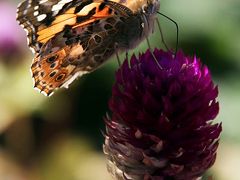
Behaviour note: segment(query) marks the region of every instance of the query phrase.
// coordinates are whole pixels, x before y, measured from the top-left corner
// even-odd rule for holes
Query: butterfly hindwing
[[[103,20],[93,27],[93,23],[88,24],[82,27],[77,27],[73,29],[71,33],[76,33],[80,35],[73,35],[71,38],[68,32],[68,38],[64,37],[64,33],[59,34],[55,37],[50,40],[48,44],[50,46],[43,50],[47,53],[41,57],[40,55],[35,58],[31,68],[33,76],[35,83],[35,87],[46,94],[49,95],[56,89],[63,86],[66,87],[77,77],[90,72],[94,70],[100,66],[107,58],[115,52],[114,43],[112,40],[117,33],[115,29],[104,30],[100,28],[105,26]],[[50,49],[53,51],[52,53]]]
[[[56,89],[63,86],[66,87],[77,77],[94,70],[97,68],[113,54],[115,50],[115,40],[121,33],[121,28],[125,23],[123,19],[129,17],[130,10],[125,9],[120,5],[117,6],[113,3],[102,3],[104,1],[86,4],[86,0],[84,6],[75,2],[76,6],[72,7],[72,3],[65,4],[64,9],[65,7],[64,13],[59,11],[60,14],[56,16],[50,25],[47,25],[42,22],[35,22],[39,24],[36,35],[38,44],[42,44],[36,54],[31,68],[35,85],[35,87],[48,96]]]

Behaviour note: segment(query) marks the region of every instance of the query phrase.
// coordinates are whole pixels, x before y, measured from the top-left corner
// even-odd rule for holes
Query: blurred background
[[[15,21],[15,11],[20,0],[0,0],[0,180],[106,180],[110,179],[105,167],[105,160],[102,149],[104,125],[103,118],[108,110],[107,103],[111,93],[111,87],[114,81],[114,73],[118,66],[114,57],[100,69],[79,79],[72,84],[68,90],[62,89],[57,91],[52,97],[48,98],[34,90],[31,76],[29,71],[33,56],[27,46],[25,33]],[[179,46],[186,53],[200,57],[204,63],[208,65],[212,73],[214,80],[219,86],[220,113],[216,121],[223,121],[223,129],[216,164],[207,173],[217,180],[235,180],[240,179],[239,169],[240,165],[240,83],[240,0],[234,0],[180,0],[161,0],[161,12],[178,22],[180,29],[180,41]],[[174,48],[176,43],[176,30],[173,24],[162,17],[159,18],[168,46]],[[153,47],[162,47],[158,28],[150,38]],[[148,47],[144,41],[134,52],[143,52]]]

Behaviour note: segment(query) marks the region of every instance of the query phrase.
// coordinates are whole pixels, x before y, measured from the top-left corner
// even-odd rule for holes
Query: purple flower
[[[24,32],[21,28],[16,21],[16,8],[13,4],[6,2],[0,2],[0,18],[1,22],[0,29],[0,57],[2,57],[6,59],[6,61],[9,61],[9,58],[16,57],[17,57],[19,61],[19,54],[22,54],[23,48],[26,44],[26,36]]]
[[[219,137],[221,130],[221,124],[214,124],[212,121],[217,115],[219,111],[219,105],[216,99],[218,95],[218,89],[213,83],[208,68],[202,65],[199,59],[185,56],[182,51],[178,52],[175,59],[171,52],[165,52],[161,50],[155,49],[154,54],[156,59],[154,59],[149,49],[146,53],[131,58],[130,65],[126,59],[116,74],[116,81],[112,89],[112,96],[109,102],[109,106],[112,113],[111,117],[105,117],[106,131],[104,150],[108,160],[108,169],[116,179],[173,180],[177,179],[186,180],[193,180],[201,177],[205,171],[213,165],[215,161]],[[157,60],[161,67],[157,65],[156,60]]]

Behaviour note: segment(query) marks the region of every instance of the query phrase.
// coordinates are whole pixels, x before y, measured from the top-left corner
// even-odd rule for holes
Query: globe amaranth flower
[[[109,106],[112,113],[111,117],[107,116],[105,119],[106,127],[104,150],[108,160],[108,169],[116,179],[152,180],[192,180],[201,178],[204,172],[214,164],[216,157],[216,152],[218,145],[219,136],[221,131],[221,124],[215,124],[211,121],[217,116],[219,109],[219,105],[216,99],[218,95],[218,88],[214,85],[207,67],[202,65],[199,59],[195,57],[186,57],[181,50],[174,57],[171,52],[165,52],[161,50],[155,49],[154,53],[155,59],[149,49],[146,53],[131,57],[130,64],[126,59],[116,74],[116,81],[112,89],[112,96],[109,102]],[[157,65],[157,60],[160,66]]]

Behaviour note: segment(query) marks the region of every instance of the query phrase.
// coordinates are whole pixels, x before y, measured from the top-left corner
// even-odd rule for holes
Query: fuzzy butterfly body
[[[35,55],[31,68],[32,74],[36,88],[46,95],[51,95],[55,89],[62,87],[67,87],[75,79],[79,76],[94,71],[115,53],[121,50],[125,50],[133,48],[152,31],[154,19],[159,8],[159,0],[65,0],[26,0],[19,5],[17,12],[17,19],[19,23],[27,32],[28,44]]]

